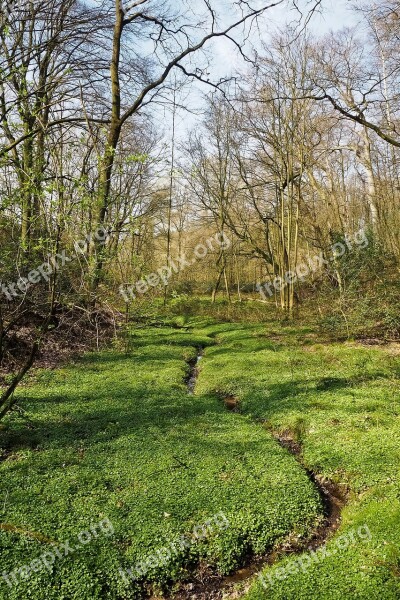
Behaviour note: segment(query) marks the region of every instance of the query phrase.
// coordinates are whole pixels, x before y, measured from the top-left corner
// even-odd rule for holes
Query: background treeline
[[[17,374],[0,402],[0,412],[9,405],[14,387],[35,359],[42,337],[52,330],[76,342],[88,332],[97,342],[118,311],[136,311],[157,297],[182,303],[191,295],[207,294],[214,300],[223,294],[227,302],[253,299],[269,303],[291,316],[299,306],[316,309],[328,327],[350,330],[355,325],[374,324],[376,333],[394,337],[399,330],[398,302],[399,238],[399,67],[400,2],[353,2],[360,25],[320,38],[308,34],[305,25],[318,2],[304,2],[305,13],[296,26],[270,36],[261,17],[268,9],[240,1],[242,12],[229,24],[220,19],[212,2],[207,2],[196,12],[189,4],[150,0],[85,3],[74,0],[35,0],[15,4],[10,13],[2,12],[0,79],[0,229],[1,233],[0,360]],[[157,285],[139,298],[125,303],[122,291],[184,253],[192,257],[195,248],[217,232],[225,233],[231,241],[229,248],[215,248],[169,279],[167,287]],[[316,255],[328,258],[331,246],[362,231],[368,236],[368,245],[347,250],[343,256],[324,262],[303,281],[291,281],[263,300],[256,290],[257,284],[281,278]],[[240,76],[215,82],[210,79],[211,39],[223,35],[242,59]],[[190,117],[192,132],[185,136],[177,125],[177,115],[188,114],[187,86],[200,81],[207,85],[202,119]],[[257,28],[263,42],[252,52],[243,40]],[[168,105],[173,125],[166,140],[161,108]]]

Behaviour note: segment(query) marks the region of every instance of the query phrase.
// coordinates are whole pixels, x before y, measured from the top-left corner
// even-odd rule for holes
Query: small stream
[[[200,348],[199,347],[197,357],[189,361],[188,360],[189,369],[189,373],[185,380],[188,390],[189,395],[193,395],[198,377],[199,373],[199,364],[203,356],[203,352],[204,352],[203,348]]]
[[[316,550],[324,545],[327,540],[339,528],[342,510],[346,502],[346,498],[340,486],[328,480],[323,479],[305,466],[302,460],[302,448],[289,434],[279,435],[269,431],[280,445],[292,454],[301,465],[309,478],[318,491],[323,505],[323,519],[320,525],[313,530],[308,538],[291,545],[285,544],[263,556],[248,556],[242,568],[228,576],[221,576],[207,566],[200,566],[192,576],[190,581],[182,584],[176,593],[168,597],[175,600],[218,600],[239,597],[234,589],[237,584],[243,584],[244,588],[248,587],[253,577],[265,567],[277,563],[287,554],[300,554],[306,551]],[[189,394],[193,396],[199,372],[199,364],[203,357],[203,348],[199,348],[196,358],[188,362],[190,369],[186,381]],[[230,394],[221,398],[227,410],[239,412],[239,400]]]

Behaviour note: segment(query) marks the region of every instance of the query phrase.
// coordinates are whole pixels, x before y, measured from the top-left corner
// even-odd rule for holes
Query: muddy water
[[[188,394],[193,395],[199,373],[199,364],[203,356],[203,350],[204,349],[200,348],[197,355],[195,359],[188,361],[189,367],[189,373],[186,379],[186,383],[188,390]]]

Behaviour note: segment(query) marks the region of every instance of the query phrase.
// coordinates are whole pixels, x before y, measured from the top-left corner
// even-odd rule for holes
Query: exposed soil
[[[39,533],[33,532],[10,524],[4,523],[0,523],[0,528],[1,530],[10,532],[17,533],[24,536],[35,539],[43,543],[52,544],[56,544],[57,542]]]
[[[170,600],[234,600],[240,597],[249,587],[254,576],[265,567],[276,563],[288,554],[299,554],[305,551],[315,550],[323,545],[334,533],[340,525],[341,512],[346,502],[346,495],[339,485],[324,479],[310,471],[306,469],[307,474],[318,490],[322,499],[324,511],[324,518],[307,539],[293,539],[289,537],[285,543],[263,556],[249,556],[245,559],[242,567],[229,576],[218,575],[210,566],[203,565],[194,573],[190,575],[190,580],[179,587],[178,591],[167,596]],[[278,443],[287,449],[301,462],[300,456],[301,448],[288,434],[282,437],[276,437]],[[151,599],[156,600],[156,596]]]
[[[254,576],[266,566],[274,564],[288,554],[299,554],[305,551],[315,550],[323,545],[334,533],[339,528],[341,517],[341,512],[346,502],[347,491],[337,484],[324,478],[308,469],[303,463],[301,446],[294,439],[289,431],[282,434],[273,434],[277,442],[289,451],[303,467],[320,494],[323,506],[323,520],[306,539],[289,539],[277,548],[262,556],[249,555],[243,562],[243,566],[232,574],[228,576],[220,576],[211,566],[203,564],[193,573],[188,574],[188,580],[180,585],[177,590],[163,597],[172,600],[233,600],[239,598],[249,586]],[[199,354],[196,360],[190,362],[191,368],[187,381],[189,393],[193,394],[198,374],[197,364],[203,354]],[[237,412],[239,404],[238,399],[231,395],[224,395],[223,400],[227,409]],[[158,596],[152,596],[151,600],[159,600]]]
[[[278,443],[296,457],[305,470],[309,478],[318,490],[323,504],[324,512],[324,519],[320,526],[313,532],[311,538],[307,541],[306,548],[312,550],[318,548],[337,530],[340,524],[341,514],[343,508],[346,503],[347,495],[348,490],[336,483],[322,477],[307,468],[302,461],[300,444],[294,440],[290,433],[286,432],[285,434],[275,435],[274,436]],[[301,547],[298,551],[303,551],[305,547]]]
[[[103,310],[87,311],[76,307],[68,308],[59,306],[50,325],[50,329],[44,339],[34,364],[35,367],[44,368],[53,368],[65,363],[89,350],[99,349],[107,345],[114,335],[117,325],[114,314]],[[33,343],[37,336],[37,328],[41,326],[44,320],[44,316],[32,310],[27,309],[21,316],[9,332],[3,359],[0,368],[0,382],[12,372],[18,370],[20,365],[29,353]]]
[[[239,400],[235,396],[229,395],[223,398],[224,403],[226,408],[230,411],[234,412],[238,412],[239,410]]]
[[[188,376],[184,379],[187,386],[189,394],[192,395],[194,392],[195,387],[199,373],[199,363],[203,356],[203,348],[198,348],[198,353],[196,357],[188,361],[189,369]]]

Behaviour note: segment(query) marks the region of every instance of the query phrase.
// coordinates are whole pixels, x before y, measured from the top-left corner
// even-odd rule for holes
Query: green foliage
[[[348,289],[342,298],[334,298],[330,295],[322,300],[323,314],[318,320],[321,331],[327,333],[332,339],[342,339],[347,337],[356,338],[362,338],[369,337],[392,340],[400,338],[400,314],[399,310],[400,286],[398,282],[386,279],[385,283],[376,283],[371,289],[360,290]]]
[[[153,306],[152,327],[141,323],[127,333],[126,356],[115,351],[88,356],[69,368],[41,373],[34,385],[18,392],[26,413],[8,417],[6,429],[1,430],[1,445],[8,451],[1,467],[1,520],[60,541],[75,540],[78,533],[107,515],[115,526],[114,538],[100,538],[77,554],[55,563],[51,573],[38,573],[14,590],[0,587],[0,598],[131,599],[142,596],[142,583],[126,586],[118,574],[119,567],[129,567],[222,510],[230,521],[230,527],[180,553],[163,566],[150,570],[146,579],[162,590],[185,575],[202,560],[224,573],[236,568],[249,552],[262,553],[294,536],[307,537],[321,510],[319,499],[303,468],[271,438],[270,431],[289,433],[302,444],[304,465],[325,477],[339,482],[351,492],[339,530],[326,546],[331,550],[340,535],[367,524],[373,538],[366,543],[358,540],[302,572],[298,572],[266,589],[256,582],[245,597],[250,600],[279,599],[399,598],[400,496],[398,479],[400,444],[399,358],[390,347],[365,347],[356,343],[321,343],[317,328],[270,321],[266,324],[246,323],[218,323],[202,316],[157,316]],[[0,531],[4,571],[8,571],[39,556],[47,546],[22,534]],[[188,361],[194,357],[198,346],[206,347],[195,395],[189,397],[183,383]],[[220,397],[233,394],[239,400],[241,414],[227,412]],[[294,558],[289,556],[265,571],[271,576]]]
[[[11,590],[1,583],[0,598],[65,599],[123,599],[140,597],[141,584],[125,585],[118,573],[119,567],[130,567],[222,510],[229,521],[229,528],[215,533],[149,573],[147,579],[162,588],[185,576],[188,568],[204,561],[225,573],[237,567],[248,552],[263,552],[293,531],[304,536],[322,511],[318,495],[302,469],[260,425],[256,425],[244,416],[228,412],[216,393],[199,389],[195,396],[189,396],[184,381],[188,360],[196,355],[195,347],[206,346],[206,357],[213,347],[219,327],[189,331],[175,328],[185,324],[185,319],[174,317],[169,328],[159,324],[153,328],[139,324],[131,333],[126,355],[113,351],[87,356],[72,367],[39,373],[36,384],[18,391],[25,413],[8,417],[0,434],[0,445],[6,452],[1,468],[0,489],[0,520],[60,542],[70,540],[73,546],[79,532],[107,516],[116,528],[114,538],[101,537],[69,557],[56,561],[50,572],[39,572]],[[26,535],[0,530],[2,569],[7,572],[28,563],[48,549],[48,545]]]
[[[253,323],[267,320],[276,312],[274,306],[269,305],[265,305],[256,301],[247,300],[242,302],[237,301],[229,302],[225,297],[219,297],[213,304],[209,297],[198,296],[192,297],[187,294],[179,294],[175,297],[168,301],[167,311],[176,315],[183,314],[189,317],[201,316],[222,322],[249,322]]]
[[[382,273],[396,267],[396,261],[394,257],[388,254],[384,247],[377,237],[370,230],[365,233],[366,243],[361,245],[352,244],[351,246],[337,261],[345,287],[350,290],[366,289],[375,283]],[[338,236],[335,242],[339,242],[346,246],[344,236]]]
[[[263,572],[268,585],[267,574],[273,578],[274,584],[265,588],[257,580],[245,598],[251,600],[278,599],[282,600],[353,599],[369,598],[391,600],[400,597],[398,574],[400,538],[400,491],[399,484],[400,428],[399,357],[391,347],[365,347],[356,343],[319,343],[318,331],[308,327],[233,324],[218,326],[219,345],[208,349],[198,388],[203,395],[215,389],[226,390],[237,395],[243,413],[263,421],[275,432],[289,432],[303,444],[302,458],[307,467],[325,477],[343,483],[343,489],[350,489],[349,504],[345,510],[339,531],[327,544],[328,551],[332,549],[338,537],[357,527],[367,525],[373,537],[366,543],[358,540],[302,572],[298,571],[281,581],[276,577],[277,569],[294,561],[291,555]]]
[[[130,154],[132,155],[128,155],[125,159],[127,163],[136,163],[145,164],[149,159],[150,158],[148,154]]]

